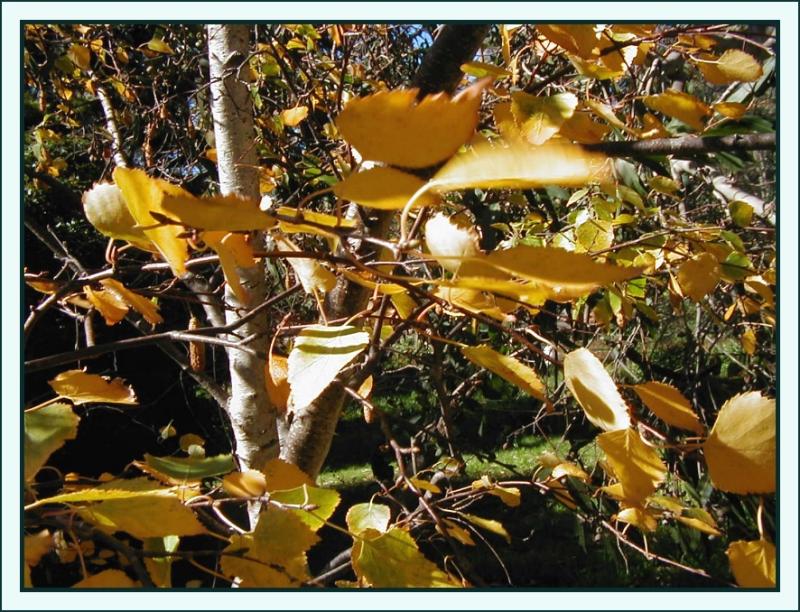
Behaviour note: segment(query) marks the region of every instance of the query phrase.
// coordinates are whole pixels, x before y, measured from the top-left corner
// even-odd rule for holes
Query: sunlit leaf
[[[336,119],[336,124],[344,139],[357,150],[365,160],[373,160],[408,168],[423,168],[445,160],[451,156],[472,137],[477,125],[482,92],[489,80],[484,80],[476,83],[453,98],[443,93],[426,96],[421,101],[417,100],[417,90],[397,90],[377,93],[363,98],[351,100]]]
[[[317,260],[303,257],[287,257],[285,261],[290,265],[306,293],[312,295],[318,294],[323,295],[333,289],[336,283],[336,277]],[[279,235],[274,237],[275,244],[283,250],[297,252],[302,250],[287,237]]]
[[[735,396],[727,401],[720,410],[713,428],[703,447],[710,476],[714,486],[725,491],[742,494],[753,493],[772,493],[776,487],[776,400],[765,397],[758,392],[748,392]]]
[[[266,491],[270,492],[293,489],[304,485],[313,486],[314,482],[308,475],[295,465],[279,458],[274,458],[267,461],[261,470],[264,475],[266,484]]]
[[[776,586],[776,552],[773,544],[765,540],[755,541],[736,541],[730,544],[726,552],[736,581],[739,586],[747,588],[771,588]]]
[[[354,202],[369,208],[388,210],[402,210],[410,199],[425,183],[414,175],[389,167],[375,167],[364,171],[352,174],[343,181],[334,185],[334,193],[340,198]],[[439,199],[432,194],[425,194],[416,201],[418,206],[428,206],[436,203]]]
[[[735,120],[743,117],[747,110],[747,105],[741,103],[727,102],[720,102],[712,105],[712,108],[717,112],[724,116]]]
[[[738,49],[728,49],[721,55],[717,61],[717,68],[727,79],[727,83],[739,81],[746,82],[750,82],[758,80],[761,76],[763,72],[760,64],[753,56]]]
[[[710,114],[711,110],[705,103],[693,96],[682,92],[670,90],[660,94],[643,97],[644,103],[652,109],[680,120],[699,132],[704,128],[703,118]]]
[[[251,247],[243,235],[219,231],[204,231],[201,236],[205,244],[217,253],[227,283],[239,302],[246,304],[249,300],[249,295],[243,284],[240,271],[254,268],[256,264]]]
[[[677,279],[684,294],[696,302],[701,301],[706,295],[714,290],[720,279],[721,270],[718,261],[712,254],[704,252],[684,262],[679,268],[677,274]]]
[[[633,503],[639,503],[649,496],[666,476],[666,467],[654,449],[645,444],[637,430],[628,428],[608,432],[597,436],[597,443],[604,452],[607,460],[617,479],[621,485],[624,498]]]
[[[577,97],[573,94],[569,93],[556,94],[552,96],[536,96],[522,92],[513,92],[512,97],[512,112],[526,139],[531,145],[541,145],[557,133],[565,121],[573,115],[578,103]]]
[[[668,177],[659,175],[655,175],[648,180],[651,188],[656,192],[667,195],[673,195],[680,190],[680,185],[675,181]]]
[[[87,220],[100,232],[107,237],[127,241],[139,248],[147,251],[158,252],[150,239],[139,226],[129,210],[122,192],[117,185],[110,183],[97,183],[89,190],[82,194],[82,202]]]
[[[63,372],[47,383],[60,396],[70,400],[76,405],[96,402],[134,405],[138,403],[132,388],[126,385],[121,378],[112,379],[76,369]]]
[[[451,272],[457,272],[461,264],[461,260],[449,258],[457,258],[474,257],[480,253],[479,244],[479,237],[475,228],[468,223],[457,217],[449,218],[441,213],[436,213],[425,224],[425,242],[429,252],[440,264],[443,268]]]
[[[167,54],[171,55],[175,53],[170,46],[162,39],[155,36],[146,43],[148,49],[157,53]]]
[[[701,434],[703,431],[703,427],[687,399],[673,386],[659,382],[652,381],[632,387],[643,403],[657,416],[667,424]]]
[[[26,482],[31,480],[46,462],[52,453],[59,449],[66,441],[75,439],[80,418],[74,413],[72,407],[65,403],[56,403],[24,414],[24,476]]]
[[[300,124],[308,115],[308,106],[300,105],[295,107],[282,111],[280,115],[285,126],[294,127]]]
[[[353,505],[348,511],[346,517],[346,521],[348,529],[353,535],[358,535],[368,529],[383,533],[387,531],[389,524],[391,511],[387,505],[369,502]]]
[[[486,475],[479,480],[472,482],[472,490],[483,490],[492,495],[496,496],[505,504],[510,507],[518,507],[521,502],[521,493],[518,487],[505,487],[492,482]]]
[[[429,184],[433,191],[444,192],[467,188],[520,188],[541,187],[549,185],[581,186],[591,182],[604,180],[608,171],[604,156],[587,152],[575,145],[549,143],[536,147],[523,142],[513,143],[507,146],[488,142],[480,142],[466,152],[453,158],[439,170]]]
[[[164,191],[156,197],[157,211],[181,225],[201,230],[228,232],[237,232],[268,229],[275,226],[275,220],[259,208],[259,201],[244,199],[234,195],[222,196],[196,197],[181,189],[177,188],[170,191]]]
[[[117,295],[126,303],[132,307],[144,317],[146,321],[154,325],[164,322],[159,313],[158,306],[151,300],[127,288],[120,282],[114,279],[105,279],[100,282],[108,291]]]
[[[88,577],[71,586],[71,588],[81,589],[84,588],[98,588],[102,589],[117,588],[134,588],[142,585],[130,579],[123,571],[115,569],[108,569]]]
[[[591,58],[599,54],[597,34],[593,25],[583,24],[537,24],[536,28],[538,32],[546,38],[569,52],[585,59]]]
[[[624,509],[612,517],[615,520],[633,525],[642,531],[649,532],[654,532],[658,525],[656,518],[648,511],[640,507],[633,506]]]
[[[577,464],[570,462],[563,462],[559,459],[557,464],[552,469],[550,478],[555,479],[559,479],[565,476],[573,477],[588,483],[590,479],[589,475],[579,466]]]
[[[462,512],[459,516],[471,523],[481,528],[504,538],[509,544],[511,541],[511,537],[508,533],[503,525],[498,521],[490,519],[486,519],[478,516]]]
[[[721,536],[722,534],[717,528],[716,523],[709,513],[700,508],[686,508],[683,515],[679,515],[675,517],[679,522],[692,528],[712,536]]]
[[[271,404],[280,412],[286,411],[290,390],[288,379],[288,359],[284,356],[271,352],[268,357],[268,361],[265,374],[266,388]]]
[[[447,519],[443,519],[442,522],[445,528],[447,535],[464,545],[471,546],[475,546],[475,543],[470,532],[466,529],[453,521]],[[437,532],[439,528],[437,524]]]
[[[518,387],[525,392],[542,401],[546,401],[546,389],[537,373],[531,368],[513,357],[501,354],[495,351],[487,345],[462,346],[461,351],[469,360],[478,366],[485,368]]]
[[[613,244],[614,238],[613,224],[609,221],[596,219],[590,219],[578,225],[575,229],[576,243],[576,252],[595,251],[601,251],[608,248]]]
[[[332,489],[315,487],[304,484],[298,487],[286,490],[273,491],[270,495],[270,501],[291,505],[305,506],[302,508],[287,509],[288,512],[292,512],[315,532],[325,525],[333,514],[340,500],[340,496],[338,492]]]
[[[129,310],[128,305],[117,292],[106,290],[95,290],[88,286],[84,286],[84,294],[90,303],[103,317],[107,325],[113,325],[124,319]]]
[[[493,77],[494,79],[511,76],[511,72],[501,67],[483,62],[475,61],[471,61],[465,63],[460,66],[461,71],[470,76],[478,78]]]
[[[401,528],[394,527],[383,533],[369,529],[361,532],[360,538],[354,541],[352,556],[352,565],[358,579],[366,584],[376,588],[426,588],[459,587],[463,585],[423,556],[411,535]]]
[[[232,472],[224,476],[222,483],[223,489],[232,496],[240,498],[255,498],[263,496],[267,491],[266,479],[261,471],[253,470],[247,470],[242,472]]]
[[[608,126],[592,120],[589,112],[583,111],[575,111],[573,115],[564,121],[559,130],[559,134],[563,137],[574,142],[581,144],[592,144],[601,142],[604,138],[611,130]]]
[[[631,424],[627,405],[619,393],[615,384],[600,361],[588,349],[580,348],[566,355],[564,359],[564,375],[566,384],[572,395],[583,409],[589,421],[598,427],[606,431],[626,430]]]
[[[753,328],[749,327],[741,334],[740,342],[745,353],[751,356],[755,355],[757,348],[757,338]]]
[[[184,229],[173,225],[162,225],[151,213],[166,214],[161,204],[165,194],[181,197],[192,197],[181,188],[166,181],[150,178],[143,170],[118,167],[113,172],[114,181],[122,192],[124,200],[133,219],[170,265],[175,276],[182,276],[186,271],[185,264],[188,258],[188,246],[186,240],[178,236]]]
[[[291,390],[289,405],[297,407],[307,406],[330,384],[342,369],[360,354],[369,343],[369,334],[351,326],[334,326],[312,325],[307,327],[296,337],[294,345],[288,359],[288,380]]]
[[[336,236],[332,229],[353,229],[356,225],[356,220],[322,213],[304,210],[300,211],[290,207],[279,207],[275,214],[280,215],[278,225],[280,230],[285,234],[300,233],[309,233],[324,236]]]

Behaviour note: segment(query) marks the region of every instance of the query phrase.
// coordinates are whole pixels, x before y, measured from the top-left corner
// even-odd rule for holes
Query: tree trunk
[[[256,199],[260,196],[255,147],[252,108],[248,87],[238,74],[250,51],[250,27],[243,25],[207,25],[211,103],[221,193]],[[277,456],[279,450],[276,421],[277,413],[268,398],[265,386],[264,359],[233,348],[227,350],[231,383],[231,390],[227,408],[235,439],[235,453],[241,469],[262,469],[266,461]],[[264,264],[260,261],[255,267],[238,270],[249,298],[246,303],[240,303],[228,288],[226,292],[226,321],[230,323],[238,319],[242,313],[262,303],[266,298],[266,282]],[[230,339],[253,338],[245,345],[261,355],[266,354],[268,325],[266,314],[255,317],[237,329],[237,336]],[[263,242],[263,235],[257,234],[252,237],[257,246]]]
[[[295,408],[294,418],[281,450],[281,457],[299,467],[313,478],[316,478],[328,453],[345,398],[345,393],[340,384],[334,381],[311,405]],[[452,92],[463,77],[459,67],[465,62],[472,60],[489,28],[483,25],[446,25],[442,30],[433,45],[424,58],[412,85],[419,88],[419,97],[441,91]],[[352,316],[365,308],[372,291],[341,280],[328,302],[329,315],[333,317]],[[378,211],[378,220],[370,229],[371,234],[379,238],[386,238],[394,211]]]

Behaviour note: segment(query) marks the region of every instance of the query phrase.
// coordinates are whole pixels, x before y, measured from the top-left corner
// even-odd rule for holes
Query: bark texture
[[[317,477],[329,450],[345,397],[341,383],[333,382],[311,405],[295,408],[294,418],[283,441],[281,457],[299,467],[313,478]],[[463,76],[460,70],[460,65],[472,59],[489,29],[487,25],[445,25],[426,55],[411,86],[419,88],[419,97],[440,91],[453,92]],[[350,283],[338,285],[327,304],[330,317],[352,316],[365,308],[372,292]],[[386,238],[394,211],[379,211],[376,222],[369,228],[372,235],[379,238]]]
[[[250,27],[243,25],[208,25],[207,29],[209,56],[211,104],[221,193],[256,199],[259,195],[252,109],[248,87],[239,75],[250,49]],[[276,420],[277,414],[266,393],[263,357],[231,348],[227,350],[231,383],[230,396],[227,407],[236,443],[235,451],[241,469],[261,469],[266,461],[277,456],[279,451]],[[238,270],[249,299],[241,304],[230,291],[226,291],[227,308],[225,314],[227,323],[234,322],[246,311],[262,303],[267,298],[264,264],[260,261],[255,267]],[[246,346],[261,355],[267,353],[267,315],[259,315],[237,329],[237,335],[228,339],[234,341],[251,337]],[[264,238],[257,235],[253,238],[258,243]]]

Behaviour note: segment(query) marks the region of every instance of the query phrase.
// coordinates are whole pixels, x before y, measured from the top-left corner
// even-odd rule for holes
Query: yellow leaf
[[[279,229],[286,234],[299,233],[309,233],[327,237],[332,236],[338,236],[330,229],[352,229],[356,227],[356,220],[327,214],[304,210],[300,211],[290,207],[279,207],[276,212],[279,217]]]
[[[497,497],[505,504],[510,507],[518,507],[521,502],[521,494],[519,489],[515,487],[504,487],[491,482],[486,475],[480,480],[472,482],[472,490],[484,490],[488,493]]]
[[[599,143],[612,130],[607,126],[592,120],[589,112],[583,111],[576,111],[572,116],[566,119],[559,130],[559,134],[563,137],[580,144],[588,144]]]
[[[617,479],[622,486],[622,493],[627,502],[639,503],[649,496],[664,479],[666,475],[666,467],[663,463],[654,449],[646,444],[636,430],[628,428],[609,432],[599,435],[596,439],[599,446],[605,452],[607,460]]]
[[[477,144],[465,153],[455,156],[438,171],[428,186],[432,191],[445,192],[468,188],[519,188],[542,187],[549,185],[580,186],[596,181],[602,181],[607,175],[608,167],[603,156],[586,152],[580,146],[551,143],[535,147],[523,142],[513,143],[506,146],[485,141]]]
[[[771,588],[776,586],[776,554],[774,545],[766,540],[758,540],[756,541],[738,541],[731,543],[727,550],[729,561],[736,581],[739,586],[747,588]]]
[[[243,285],[239,269],[245,270],[254,268],[256,264],[251,247],[243,235],[220,231],[204,231],[201,235],[202,241],[218,255],[226,282],[241,305],[249,302],[249,294]]]
[[[80,404],[98,402],[134,405],[138,403],[132,388],[126,385],[121,378],[110,379],[102,376],[88,373],[82,370],[77,369],[63,372],[58,375],[48,383],[55,392],[60,396],[70,400],[76,405]]]
[[[633,525],[642,531],[653,532],[656,530],[658,524],[656,518],[649,512],[642,508],[633,506],[623,509],[612,518],[615,520]]]
[[[610,68],[602,61],[584,59],[575,55],[568,55],[568,58],[580,75],[600,80],[616,79],[624,75],[624,71],[614,68]]]
[[[715,289],[720,279],[721,270],[717,259],[711,254],[706,252],[696,256],[684,262],[679,268],[677,274],[677,279],[684,295],[690,297],[693,301],[698,302]]]
[[[286,410],[290,391],[288,380],[288,361],[286,357],[275,353],[270,353],[268,357],[268,362],[265,374],[266,386],[268,395],[273,406],[281,413]]]
[[[587,97],[584,103],[593,113],[605,121],[610,125],[625,132],[635,135],[637,134],[636,130],[627,127],[625,123],[620,120],[615,114],[611,107],[605,104]]]
[[[598,44],[598,38],[594,25],[537,24],[536,28],[539,33],[549,40],[571,53],[586,59],[599,55]]]
[[[178,441],[180,449],[184,451],[184,452],[188,452],[188,448],[193,445],[201,446],[201,447],[205,446],[205,440],[201,437],[196,434],[190,433],[181,436]]]
[[[205,151],[204,156],[209,160],[215,163],[219,162],[218,161],[217,152],[216,148],[210,148]]]
[[[720,536],[723,534],[717,529],[713,518],[706,512],[699,508],[685,509],[693,515],[687,516],[677,515],[676,520],[692,528],[712,536]]]
[[[156,587],[161,588],[172,588],[171,571],[173,557],[166,555],[162,557],[145,557],[144,562],[145,566]],[[148,552],[165,553],[175,552],[178,548],[180,541],[179,536],[168,536],[161,538],[146,538],[143,542],[143,550]]]
[[[131,306],[145,318],[145,320],[154,325],[164,322],[159,313],[158,307],[153,301],[127,288],[120,282],[114,279],[105,279],[100,281],[107,291],[116,295],[127,304]]]
[[[477,125],[482,92],[490,80],[483,80],[476,83],[453,98],[443,93],[426,96],[421,101],[417,100],[417,90],[397,90],[377,93],[363,98],[351,100],[335,121],[341,134],[348,143],[357,149],[364,159],[384,162],[391,165],[410,168],[424,168],[448,159],[471,138]]]
[[[282,111],[280,115],[285,126],[294,127],[303,121],[308,115],[308,107],[300,105],[293,108]]]
[[[461,258],[473,257],[480,254],[479,239],[476,229],[461,218],[455,217],[449,218],[440,212],[428,219],[425,225],[425,242],[428,250],[444,269],[453,272],[457,272],[461,264]]]
[[[746,82],[751,82],[760,78],[762,74],[762,68],[758,61],[751,55],[740,50],[736,49],[728,49],[718,59],[717,67],[722,74],[731,82],[739,81]]]
[[[673,195],[680,190],[680,185],[671,178],[659,175],[655,175],[649,179],[648,183],[653,190],[659,193],[667,195]]]
[[[324,294],[332,290],[336,283],[336,277],[317,260],[305,257],[286,257],[286,261],[294,271],[304,290],[308,294],[314,295],[315,293]],[[288,251],[299,252],[301,249],[285,236],[274,236],[275,244],[282,249]]]
[[[24,448],[25,482],[30,481],[53,453],[59,449],[68,440],[74,440],[78,433],[78,423],[80,419],[68,404],[56,403],[24,414],[25,441]]]
[[[474,515],[461,512],[460,517],[475,525],[504,538],[506,542],[511,543],[511,537],[503,526],[499,521],[487,519]]]
[[[717,112],[724,116],[735,120],[741,118],[747,112],[747,105],[740,103],[722,102],[711,105],[715,112]]]
[[[576,245],[575,252],[585,252],[600,251],[608,248],[613,244],[614,238],[614,230],[611,221],[596,219],[590,219],[575,227]]]
[[[754,330],[749,326],[743,333],[740,339],[741,344],[743,349],[747,354],[751,356],[755,355],[757,348],[757,339]]]
[[[162,225],[151,213],[167,215],[161,205],[165,194],[180,196],[188,195],[184,190],[165,181],[148,177],[144,171],[117,167],[113,172],[114,181],[122,192],[124,200],[132,217],[168,263],[176,276],[182,276],[186,271],[185,264],[188,258],[188,246],[185,240],[179,237],[183,229],[170,225]]]
[[[146,43],[148,49],[157,53],[168,54],[174,54],[174,52],[170,46],[162,39],[154,36],[153,38]]]
[[[152,252],[158,252],[150,239],[137,224],[129,210],[122,192],[118,186],[110,183],[97,183],[89,190],[83,193],[82,201],[87,219],[100,233],[111,238],[127,241],[141,249]]]
[[[115,588],[131,588],[140,587],[140,584],[130,579],[123,571],[115,569],[108,569],[88,577],[71,586],[71,588],[100,588],[104,589]]]
[[[684,509],[684,507],[680,500],[673,497],[657,495],[647,498],[648,503],[652,505],[653,504],[670,512],[677,516],[681,515]]]
[[[445,526],[446,534],[462,544],[470,546],[475,546],[475,543],[469,531],[451,520],[443,519],[442,522]],[[437,531],[439,531],[439,527],[437,525]]]
[[[436,296],[448,301],[452,306],[465,309],[470,312],[484,314],[502,322],[509,320],[509,314],[518,308],[519,304],[504,299],[482,291],[457,287],[451,287],[441,286],[434,292]],[[457,310],[453,310],[452,315],[457,316],[462,314]],[[462,282],[458,279],[455,284]],[[515,284],[514,288],[519,287]]]
[[[254,498],[263,496],[267,491],[266,479],[263,473],[257,470],[247,470],[242,472],[232,472],[224,476],[222,483],[224,490],[232,496],[240,498]]]
[[[357,536],[368,529],[383,533],[387,531],[390,519],[390,508],[386,505],[369,502],[354,505],[348,511],[346,517],[346,522],[349,532],[355,536]]]
[[[558,133],[563,123],[573,115],[578,103],[576,96],[570,93],[564,93],[551,96],[535,96],[522,92],[511,93],[512,101],[511,109],[517,123],[521,126],[523,135],[531,145],[541,145],[553,136]]]
[[[645,113],[642,118],[643,127],[640,133],[640,137],[644,139],[659,138],[667,138],[672,137],[670,133],[656,116],[651,113]]]
[[[553,467],[550,478],[557,480],[565,476],[568,476],[576,478],[584,482],[588,483],[590,479],[589,475],[579,466],[577,464],[570,462],[559,462],[559,463]]]
[[[605,431],[626,431],[630,424],[628,409],[615,384],[601,363],[588,349],[580,348],[566,355],[564,359],[564,373],[566,385],[584,411],[589,421]]]
[[[744,227],[749,226],[752,221],[754,210],[752,206],[746,202],[739,200],[734,200],[727,205],[732,219],[739,227]]]
[[[308,405],[323,392],[343,368],[359,355],[369,343],[369,334],[351,326],[334,326],[312,325],[303,329],[297,337],[288,359],[288,380],[291,390],[289,405],[293,407],[303,407]]]
[[[352,565],[358,579],[375,588],[427,588],[458,587],[463,586],[455,578],[444,572],[423,556],[414,540],[408,532],[398,527],[394,527],[383,533],[368,529],[362,532],[360,539],[354,541],[352,556]]]
[[[260,514],[255,528],[252,532],[231,536],[231,544],[223,551],[228,554],[221,556],[221,571],[227,575],[241,579],[240,586],[244,588],[289,587],[298,587],[309,579],[306,552],[320,539],[313,531],[295,515],[290,512],[271,507],[267,511]],[[237,552],[243,553],[243,557],[233,554]]]
[[[90,49],[81,45],[76,44],[72,44],[67,51],[67,57],[79,68],[85,71],[89,69],[91,56]]]
[[[688,401],[675,387],[664,383],[652,381],[632,387],[643,403],[657,416],[667,424],[701,434],[703,431],[703,427]]]
[[[234,195],[222,196],[213,196],[198,198],[176,187],[173,191],[162,193],[155,203],[159,206],[156,210],[178,223],[191,228],[224,232],[244,232],[254,230],[265,230],[275,226],[275,221],[259,208],[259,201],[240,198]]]
[[[129,310],[128,306],[117,293],[106,290],[94,290],[88,286],[84,286],[84,293],[92,306],[94,306],[103,317],[107,325],[113,325],[124,319]]]
[[[341,199],[352,201],[369,208],[388,210],[399,210],[405,207],[412,196],[424,185],[424,181],[415,176],[390,167],[376,167],[360,172],[351,174],[343,181],[334,185],[334,193]],[[417,200],[417,206],[429,206],[438,202],[438,198],[430,194],[426,194]]]
[[[698,131],[702,131],[704,127],[703,117],[709,115],[711,110],[705,103],[691,95],[681,92],[671,90],[657,95],[646,96],[642,99],[646,105],[652,109],[679,120]]]
[[[776,490],[776,425],[775,400],[763,396],[758,392],[748,392],[735,396],[727,401],[720,411],[710,434],[703,447],[711,479],[715,487],[728,492],[743,494],[752,493],[770,493]]]
[[[461,351],[469,360],[478,366],[485,368],[518,387],[532,396],[542,401],[546,401],[546,389],[538,375],[533,369],[513,357],[496,352],[487,345],[462,346]]]
[[[421,490],[428,491],[432,493],[437,494],[441,493],[441,489],[436,485],[430,482],[420,478],[412,477],[408,479],[410,483],[415,489]]]
[[[495,65],[477,61],[471,61],[465,63],[460,66],[461,71],[470,76],[478,78],[492,77],[494,79],[511,76],[511,72]]]
[[[315,532],[322,528],[333,514],[340,500],[340,496],[335,490],[310,486],[306,483],[293,488],[270,492],[270,501],[295,506],[304,506],[300,508],[288,508],[287,511],[294,514]]]

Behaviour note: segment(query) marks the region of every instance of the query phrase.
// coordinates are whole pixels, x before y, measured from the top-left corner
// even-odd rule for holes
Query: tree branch
[[[736,135],[721,137],[684,136],[675,138],[667,138],[633,141],[614,141],[583,145],[587,150],[605,153],[610,156],[621,157],[633,157],[668,154],[679,155],[728,151],[772,150],[776,145],[776,133],[771,133]]]

